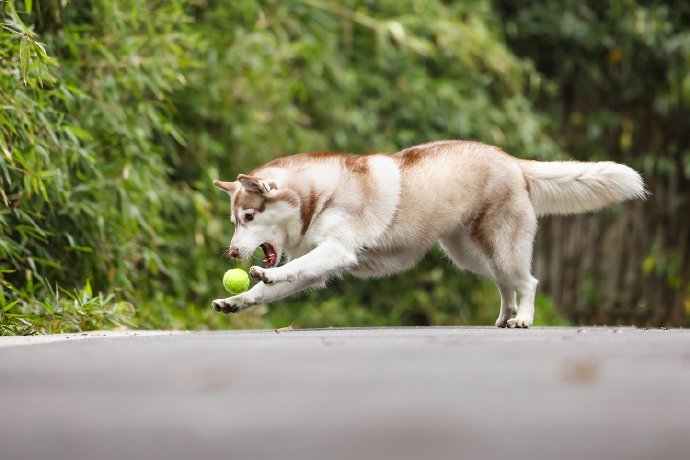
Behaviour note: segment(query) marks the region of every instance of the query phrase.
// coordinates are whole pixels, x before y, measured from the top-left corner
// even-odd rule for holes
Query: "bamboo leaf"
[[[20,42],[20,46],[19,50],[20,54],[20,67],[22,79],[24,84],[27,85],[27,78],[29,70],[30,46],[28,39],[22,38]]]
[[[18,303],[19,303],[20,299],[18,299],[14,301],[7,304],[2,307],[2,313],[4,313],[8,311],[14,306]]]
[[[86,130],[75,125],[66,125],[65,128],[68,131],[76,138],[85,141],[90,141],[94,139],[92,135]]]

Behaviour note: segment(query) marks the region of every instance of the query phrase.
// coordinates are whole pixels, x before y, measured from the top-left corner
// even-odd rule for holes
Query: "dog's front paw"
[[[261,281],[266,284],[270,284],[274,282],[274,281],[270,275],[270,270],[266,269],[256,266],[251,266],[249,273],[251,278],[257,281]]]
[[[257,281],[261,281],[266,284],[271,284],[281,282],[291,282],[297,279],[295,275],[286,271],[281,267],[268,269],[257,266],[251,266],[249,273],[252,278]]]
[[[244,298],[240,296],[231,297],[222,299],[217,299],[212,301],[212,305],[215,310],[224,313],[236,313],[241,311],[253,305]]]

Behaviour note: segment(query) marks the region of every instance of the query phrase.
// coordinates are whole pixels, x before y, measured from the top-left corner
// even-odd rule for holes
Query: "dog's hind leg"
[[[533,324],[534,314],[535,311],[534,306],[536,291],[538,280],[532,276],[528,274],[528,276],[522,280],[518,282],[516,289],[520,297],[518,311],[515,318],[508,319],[507,326],[511,328],[527,328]]]
[[[502,222],[503,231],[496,232],[494,260],[497,283],[502,284],[517,292],[519,299],[519,305],[516,317],[507,319],[507,326],[511,328],[527,328],[533,324],[534,314],[534,304],[538,280],[531,275],[531,266],[533,243],[537,227],[536,217],[532,208],[525,206],[521,208],[516,207]],[[503,313],[503,308],[501,313],[500,320]]]
[[[512,317],[517,311],[515,300],[515,291],[509,284],[498,282],[496,278],[496,271],[490,256],[484,248],[483,248],[472,239],[466,229],[462,228],[456,232],[446,237],[441,238],[439,242],[446,254],[460,270],[467,270],[490,279],[495,282],[499,290],[501,297],[501,304],[499,316],[495,324],[499,327],[506,327],[508,319]]]
[[[516,302],[516,291],[508,285],[503,283],[497,282],[496,284],[499,290],[501,297],[501,305],[499,315],[495,323],[496,326],[503,328],[507,326],[509,320],[518,310]]]
[[[454,264],[461,270],[467,270],[493,280],[495,279],[495,272],[488,254],[470,238],[465,229],[459,229],[458,231],[439,240],[441,247]]]
[[[441,245],[453,262],[461,268],[466,269],[495,281],[501,295],[501,308],[495,325],[499,327],[528,327],[532,325],[534,313],[534,303],[537,281],[530,273],[533,241],[537,226],[536,216],[529,202],[514,196],[511,200],[492,204],[483,209],[473,221],[440,240]],[[519,297],[519,308],[515,303],[515,292]],[[510,318],[516,313],[516,318]]]
[[[490,256],[480,245],[473,241],[465,229],[462,229],[449,237],[445,237],[440,240],[441,247],[458,268],[470,271],[490,279],[495,282],[501,296],[501,305],[499,315],[495,323],[497,327],[507,327],[507,322],[517,311],[515,289],[508,283],[498,281],[495,266],[492,261]]]

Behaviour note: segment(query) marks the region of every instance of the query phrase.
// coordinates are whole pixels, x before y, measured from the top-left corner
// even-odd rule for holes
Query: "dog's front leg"
[[[256,305],[261,304],[268,303],[285,298],[307,288],[317,288],[325,286],[325,279],[321,280],[310,279],[294,283],[286,283],[272,284],[258,283],[253,288],[248,291],[238,295],[226,298],[213,300],[212,304],[215,310],[225,313],[236,313]]]
[[[250,275],[255,279],[260,280],[267,284],[288,281],[310,280],[326,278],[331,275],[341,271],[356,264],[357,258],[354,250],[341,242],[327,241],[318,246],[308,253],[279,267],[266,269],[256,266],[250,268]]]

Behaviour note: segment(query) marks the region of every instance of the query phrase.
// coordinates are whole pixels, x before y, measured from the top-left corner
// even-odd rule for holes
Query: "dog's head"
[[[230,244],[229,255],[234,258],[248,258],[258,246],[264,251],[264,263],[267,268],[274,266],[280,261],[282,251],[288,241],[290,229],[299,218],[299,204],[293,193],[285,190],[279,190],[276,184],[257,176],[251,176],[240,174],[235,182],[213,181],[214,185],[229,194],[231,199],[231,220],[235,226],[235,231]]]

